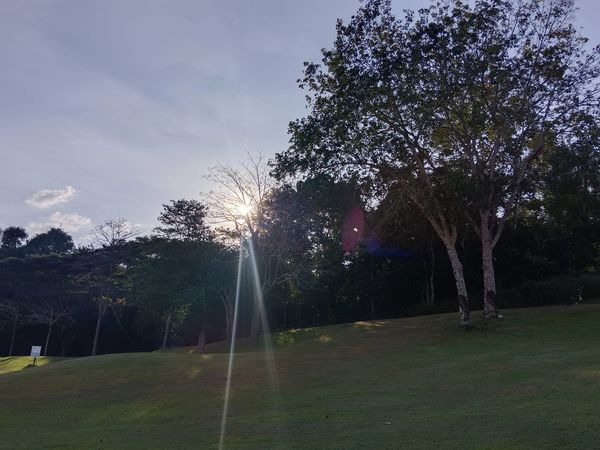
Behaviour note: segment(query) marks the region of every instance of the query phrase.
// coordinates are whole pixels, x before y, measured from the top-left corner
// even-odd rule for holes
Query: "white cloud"
[[[45,232],[49,229],[54,227],[56,228],[60,228],[68,233],[75,233],[83,229],[88,229],[91,227],[92,223],[91,219],[80,215],[76,213],[69,213],[55,212],[47,218],[47,220],[43,222],[32,222],[27,225],[27,230],[30,235],[34,235]]]
[[[36,192],[29,196],[25,201],[25,203],[32,207],[44,209],[63,203],[67,203],[73,199],[77,191],[74,187],[68,185],[61,189],[43,189]]]

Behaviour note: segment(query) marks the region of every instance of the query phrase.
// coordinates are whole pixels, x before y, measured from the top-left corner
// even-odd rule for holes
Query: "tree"
[[[93,243],[102,247],[112,248],[122,246],[128,241],[139,235],[142,231],[138,227],[128,222],[125,218],[120,217],[116,219],[110,219],[102,224],[97,226],[92,229],[91,236]]]
[[[263,215],[263,211],[267,197],[275,186],[275,180],[269,175],[269,168],[265,159],[260,154],[256,157],[249,155],[247,162],[240,164],[240,168],[231,167],[220,165],[212,168],[207,178],[217,186],[217,190],[210,192],[207,197],[212,219],[224,228],[220,230],[227,235],[238,239],[247,233],[256,241],[260,233],[260,227]]]
[[[37,235],[27,242],[27,252],[30,253],[44,254],[53,253],[68,253],[74,249],[74,244],[71,236],[59,228],[52,228],[48,231]]]
[[[14,226],[10,226],[3,230],[2,234],[1,245],[2,249],[9,249],[13,250],[25,244],[28,236],[27,232],[23,228]]]
[[[413,32],[411,15],[403,22],[398,22],[392,14],[389,1],[370,1],[365,4],[346,26],[339,20],[337,26],[337,39],[332,50],[324,50],[323,68],[317,64],[306,63],[304,78],[300,82],[301,88],[308,88],[309,116],[290,123],[290,149],[277,155],[275,172],[278,177],[299,173],[335,173],[339,179],[357,179],[378,189],[381,197],[389,188],[399,188],[418,207],[433,227],[446,247],[456,281],[461,325],[470,326],[470,312],[462,265],[456,247],[459,226],[461,221],[455,194],[457,181],[452,172],[438,169],[438,161],[449,160],[447,149],[435,145],[432,141],[433,127],[427,121],[438,98],[421,87],[418,55],[421,49],[416,45],[410,46]]]
[[[418,22],[416,41],[422,51],[420,57],[429,61],[419,73],[423,84],[443,98],[443,102],[432,109],[434,127],[432,137],[438,146],[449,148],[463,180],[467,219],[481,240],[485,317],[496,317],[498,313],[494,300],[496,293],[493,252],[507,222],[512,217],[522,195],[527,193],[530,178],[542,152],[558,140],[568,139],[579,125],[579,116],[588,111],[597,110],[600,68],[597,49],[591,52],[585,50],[585,39],[580,36],[573,24],[575,10],[573,2],[568,0],[532,0],[518,2],[488,0],[477,2],[474,7],[458,2],[443,2],[430,9]]]
[[[307,63],[300,86],[308,89],[309,116],[290,123],[291,148],[277,156],[277,171],[280,176],[291,173],[336,170],[340,177],[352,174],[379,186],[384,191],[396,186],[420,209],[446,247],[456,281],[462,326],[470,322],[463,268],[456,247],[458,231],[467,220],[481,237],[486,317],[497,316],[492,251],[517,204],[533,163],[556,134],[569,128],[579,111],[597,102],[597,52],[585,53],[582,40],[570,22],[573,6],[570,0],[526,1],[479,0],[473,7],[455,0],[441,1],[415,14],[408,11],[403,19],[395,18],[389,0],[372,0],[366,2],[348,24],[338,21],[336,42],[331,50],[324,50],[323,66]],[[476,211],[480,220],[475,220],[471,211]]]
[[[269,175],[269,168],[262,156],[254,157],[248,154],[248,162],[242,163],[240,169],[226,166],[217,166],[211,169],[208,179],[217,185],[217,190],[208,193],[208,201],[213,220],[221,226],[220,231],[222,235],[241,241],[245,236],[253,241],[254,257],[258,265],[262,267],[267,257],[263,250],[262,240],[266,203],[268,198],[275,186],[275,180]],[[255,297],[252,311],[251,328],[251,337],[256,338],[260,330],[259,300]],[[268,279],[277,282],[279,274],[271,273],[267,279],[265,271],[259,271],[261,288],[263,293],[271,287],[271,283],[264,283]],[[279,242],[280,247],[286,242]]]
[[[154,229],[159,235],[168,239],[174,239],[188,241],[209,241],[214,239],[214,234],[206,223],[206,219],[208,212],[207,206],[196,200],[191,200],[182,199],[178,200],[171,200],[171,204],[163,204],[163,210],[157,220],[163,225]]]
[[[88,252],[80,256],[79,265],[75,270],[77,274],[74,283],[78,288],[80,293],[84,293],[93,302],[96,313],[96,323],[91,353],[92,357],[98,353],[99,341],[103,320],[107,312],[111,311],[117,323],[123,332],[125,332],[119,317],[119,309],[126,304],[128,269],[127,260],[122,253],[127,250],[124,245],[120,247],[108,247]]]

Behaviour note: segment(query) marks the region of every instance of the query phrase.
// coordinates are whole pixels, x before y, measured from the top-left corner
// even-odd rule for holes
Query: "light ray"
[[[228,367],[224,402],[219,445],[219,450],[223,449],[228,411],[231,385],[232,371],[234,360],[236,336],[237,334],[237,325],[239,304],[241,285],[242,264],[243,258],[243,243],[240,239],[240,247],[237,279],[232,330]]]

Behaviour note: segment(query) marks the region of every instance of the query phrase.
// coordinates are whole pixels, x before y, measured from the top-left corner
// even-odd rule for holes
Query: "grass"
[[[458,329],[456,314],[341,325],[283,333],[274,336],[280,391],[275,395],[269,381],[264,353],[249,343],[242,344],[236,358],[226,448],[291,448],[326,449],[375,448],[467,448],[490,449],[513,448],[595,448],[600,434],[597,412],[600,404],[600,304],[505,310],[505,320],[479,323],[468,332]],[[0,448],[130,449],[217,448],[227,361],[224,345],[214,345],[208,354],[198,355],[189,348],[171,352],[120,354],[63,360],[31,370],[17,370],[0,376]]]
[[[33,358],[29,356],[14,356],[10,357],[0,357],[0,375],[10,372],[31,368],[33,368]],[[40,367],[50,363],[60,361],[66,359],[61,357],[49,357],[41,356],[36,359],[36,367]]]

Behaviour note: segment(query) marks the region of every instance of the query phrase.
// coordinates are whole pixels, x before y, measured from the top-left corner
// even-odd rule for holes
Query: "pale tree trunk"
[[[490,214],[486,211],[480,212],[481,222],[481,226],[480,230],[482,251],[482,269],[483,275],[484,305],[484,317],[489,318],[493,318],[498,317],[499,313],[495,301],[496,293],[495,275],[493,257],[493,250],[495,242],[490,229]]]
[[[421,207],[434,230],[445,245],[452,269],[457,290],[457,301],[459,310],[460,326],[467,328],[471,326],[470,310],[466,285],[464,277],[463,267],[456,249],[457,234],[458,234],[456,222],[446,218],[442,215],[436,218],[433,214],[428,214],[426,208]]]
[[[470,313],[470,309],[468,301],[468,295],[466,285],[464,278],[463,267],[455,247],[455,242],[445,242],[447,250],[454,276],[457,290],[458,303],[460,319],[460,325],[463,327],[469,327],[471,324]]]
[[[231,341],[233,328],[232,329],[233,321],[233,314],[234,308],[231,302],[229,295],[225,292],[222,291],[220,294],[221,300],[223,304],[225,316],[225,333],[226,341],[229,342]]]
[[[14,345],[16,337],[16,334],[18,326],[18,310],[15,310],[15,313],[13,318],[12,325],[11,340],[9,349],[8,356],[12,356],[13,351],[14,349]]]
[[[430,244],[429,253],[427,257],[424,261],[424,267],[427,274],[425,282],[425,304],[432,307],[435,303],[435,256],[433,244],[433,239]]]
[[[170,312],[167,316],[165,324],[165,329],[162,342],[161,348],[164,349],[167,347],[168,335],[169,335],[171,320],[171,314]]]
[[[91,354],[93,356],[97,354],[98,343],[99,339],[99,335],[101,327],[101,323],[106,309],[106,305],[101,304],[99,305],[98,306],[98,314],[97,321],[94,338],[92,351]]]
[[[372,292],[369,292],[369,298],[370,310],[371,320],[375,320],[376,313],[375,312],[374,297]],[[370,259],[370,278],[371,286],[375,285],[374,284],[374,275],[373,260],[373,256],[371,256]]]
[[[47,356],[48,348],[52,331],[53,319],[54,319],[52,310],[50,313],[50,319],[48,325],[48,330],[44,348],[43,351],[43,356]]]

